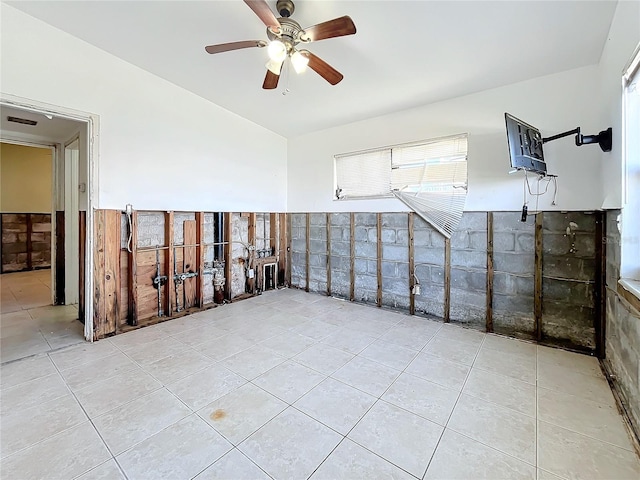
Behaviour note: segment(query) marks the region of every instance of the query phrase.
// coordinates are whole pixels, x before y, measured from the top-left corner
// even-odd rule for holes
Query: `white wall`
[[[508,112],[539,128],[545,137],[580,126],[585,134],[595,134],[605,127],[597,119],[597,67],[592,66],[564,72],[408,110],[294,138],[289,141],[288,165],[289,211],[405,211],[404,206],[397,200],[371,200],[333,201],[333,154],[342,153],[465,132],[469,133],[469,191],[465,211],[500,210],[520,210],[523,202],[523,173],[509,175],[509,161],[503,113]],[[559,190],[557,206],[550,205],[552,193],[540,198],[540,207],[549,210],[585,210],[599,208],[602,202],[600,174],[602,158],[600,149],[593,145],[575,147],[573,136],[544,145],[549,172],[559,175]],[[532,200],[529,205],[531,211],[535,208]]]
[[[137,209],[268,211],[283,211],[286,207],[286,167],[287,143],[285,139],[197,96],[2,3],[1,10],[1,93],[99,115],[99,198],[97,208],[123,208],[130,202]]]
[[[603,154],[608,157],[601,163],[601,173],[605,192],[603,204],[603,208],[614,209],[623,207],[622,192],[622,72],[633,53],[640,40],[640,1],[620,1],[617,6],[608,37],[601,58],[598,71],[601,89],[600,98],[602,105],[601,115],[606,125],[613,127],[613,144],[611,154]]]

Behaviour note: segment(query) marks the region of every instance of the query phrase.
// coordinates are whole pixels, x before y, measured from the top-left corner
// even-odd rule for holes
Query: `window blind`
[[[467,134],[463,134],[443,138],[368,151],[335,156],[335,174],[336,198],[340,199],[377,197],[394,195],[445,236],[450,237],[460,221],[464,208],[467,191]]]
[[[338,199],[360,198],[392,195],[391,186],[391,149],[382,149],[378,150],[335,156],[335,180],[336,190],[335,194]]]

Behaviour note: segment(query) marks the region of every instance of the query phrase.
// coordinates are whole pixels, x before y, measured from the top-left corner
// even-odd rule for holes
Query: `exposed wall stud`
[[[78,318],[84,323],[85,321],[86,303],[85,286],[85,268],[87,260],[86,245],[86,234],[87,230],[86,219],[86,211],[79,211],[79,274],[78,283],[79,291]],[[97,249],[97,245],[94,244],[94,249]]]
[[[326,213],[326,237],[327,243],[326,262],[327,292],[327,296],[331,296],[331,213]]]
[[[55,211],[55,286],[55,305],[64,305],[65,301],[65,234],[65,211]]]
[[[538,212],[535,217],[535,258],[534,281],[534,334],[537,341],[542,341],[542,316],[543,294],[543,212]]]
[[[493,333],[493,292],[494,274],[493,235],[493,212],[487,212],[487,265],[486,288],[486,332]]]
[[[287,265],[287,217],[285,213],[278,214],[278,226],[279,230],[278,247],[278,285],[282,286],[287,285],[286,277]]]
[[[305,236],[306,245],[305,252],[305,260],[306,264],[305,275],[305,291],[309,293],[310,279],[310,274],[309,270],[310,264],[310,213],[306,213]]]
[[[376,248],[377,252],[377,267],[376,271],[377,275],[377,286],[376,303],[378,307],[382,307],[382,214],[378,212],[376,216],[377,242]]]
[[[33,229],[31,213],[26,213],[26,240],[27,248],[26,246],[27,254],[27,270],[32,270],[32,239]]]
[[[596,346],[596,354],[598,358],[603,359],[606,357],[606,238],[607,234],[606,227],[606,211],[597,211],[595,214],[595,225],[596,229],[595,234],[595,281],[594,290],[595,296],[594,300],[595,308],[594,322]]]
[[[409,312],[412,316],[415,314],[415,296],[414,292],[415,280],[414,274],[415,268],[415,255],[414,232],[414,212],[408,212],[408,243],[409,267],[408,265],[409,273],[409,302],[410,300],[409,308]]]
[[[256,249],[256,212],[248,213],[248,244],[254,249],[253,254],[249,255],[250,261],[249,265],[249,269],[252,269],[254,272],[254,277],[247,280],[248,284],[250,294],[256,294],[256,279],[257,275],[256,271],[256,263],[255,259],[257,254]]]
[[[450,238],[445,238],[445,244],[444,242],[445,250],[444,281],[444,322],[449,324],[450,320],[450,308],[451,296],[450,292],[451,288],[451,243]]]
[[[350,301],[355,301],[355,215],[352,211],[350,214],[350,297],[349,295]]]
[[[287,286],[291,286],[291,262],[292,264],[291,255],[292,229],[292,218],[290,214],[285,214],[286,219],[287,231],[287,243],[286,260],[285,281]]]
[[[130,325],[134,326],[138,325],[138,297],[137,278],[138,280],[137,265],[138,231],[137,227],[138,221],[138,211],[133,211],[130,218],[131,222],[129,226],[131,230],[130,235],[131,240],[130,245],[131,252],[127,252],[128,268],[128,276],[127,280],[128,294],[128,299],[127,320]]]
[[[197,234],[198,227],[196,220],[185,220],[183,223],[183,233],[182,266],[180,270],[184,273],[198,272],[200,262],[198,257]],[[183,300],[181,303],[183,308],[187,309],[196,305],[198,301],[198,284],[202,276],[201,272],[197,277],[193,277],[185,279],[182,286],[183,292]]]
[[[165,269],[164,273],[168,278],[165,287],[165,315],[171,317],[173,313],[174,293],[174,283],[173,279],[175,259],[174,256],[174,211],[167,211],[164,216],[165,236],[165,245],[167,248],[165,251]]]
[[[223,252],[225,265],[224,270],[225,279],[224,294],[226,300],[231,300],[232,291],[231,293],[232,259],[232,243],[233,221],[233,212],[227,212],[223,214],[224,221],[224,248]]]
[[[192,268],[199,273],[195,280],[196,282],[196,295],[195,306],[202,308],[204,304],[204,281],[205,277],[204,273],[205,254],[204,237],[204,225],[205,217],[204,212],[195,212],[196,232],[196,254],[197,264]]]

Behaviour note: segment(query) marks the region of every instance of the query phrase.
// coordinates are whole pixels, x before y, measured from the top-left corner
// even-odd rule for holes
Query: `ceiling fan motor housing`
[[[276,8],[281,17],[288,18],[294,13],[295,7],[291,0],[278,0],[276,4]]]

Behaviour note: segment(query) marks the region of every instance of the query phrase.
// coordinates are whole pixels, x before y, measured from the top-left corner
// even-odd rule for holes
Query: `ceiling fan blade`
[[[309,58],[308,68],[309,67],[321,76],[332,85],[336,85],[338,83],[343,79],[343,75],[327,63],[317,56],[307,50],[300,52]]]
[[[312,26],[306,29],[303,38],[310,41],[317,41],[325,39],[355,34],[356,32],[356,28],[352,20],[349,16],[344,16],[342,17],[331,20]]]
[[[206,52],[210,54],[214,54],[229,51],[247,48],[256,47],[262,47],[266,46],[266,42],[262,40],[252,40],[250,41],[243,41],[220,44],[207,46],[205,48]]]
[[[262,89],[273,89],[277,88],[278,83],[279,79],[279,75],[274,74],[274,73],[269,70],[268,69],[263,83]]]
[[[272,30],[277,31],[280,29],[280,24],[272,11],[267,4],[265,0],[244,0],[245,2],[261,20],[267,27],[271,27]]]

